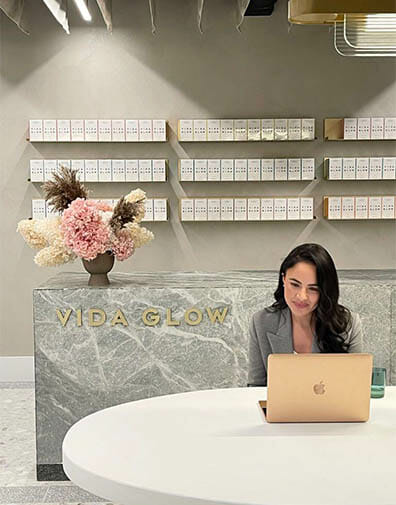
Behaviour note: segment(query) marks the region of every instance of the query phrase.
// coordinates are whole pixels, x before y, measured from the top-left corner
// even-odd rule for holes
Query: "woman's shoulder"
[[[273,331],[278,328],[280,319],[283,311],[270,306],[262,309],[253,314],[252,319],[254,325],[257,328],[268,331]]]

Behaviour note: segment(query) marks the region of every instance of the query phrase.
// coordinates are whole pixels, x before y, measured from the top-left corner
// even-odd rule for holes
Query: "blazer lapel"
[[[291,316],[289,308],[285,308],[281,312],[278,329],[276,333],[268,332],[266,334],[272,349],[272,353],[293,353],[292,332],[292,327]]]

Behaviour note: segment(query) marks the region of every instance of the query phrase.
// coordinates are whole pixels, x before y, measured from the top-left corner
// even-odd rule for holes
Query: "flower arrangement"
[[[117,260],[122,261],[130,257],[137,249],[150,241],[154,238],[154,234],[139,224],[144,216],[144,204],[146,197],[142,190],[136,189],[118,201],[114,208],[102,201],[89,199],[85,188],[77,178],[76,171],[62,167],[59,173],[54,175],[53,180],[46,182],[43,186],[46,199],[60,215],[39,220],[25,219],[19,222],[17,229],[31,248],[39,250],[34,259],[35,263],[41,266],[57,266],[74,260],[78,257],[84,260],[94,260],[99,254],[112,253]]]

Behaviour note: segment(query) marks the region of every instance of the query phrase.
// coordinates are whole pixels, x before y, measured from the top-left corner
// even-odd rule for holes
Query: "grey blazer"
[[[249,351],[248,386],[267,386],[267,360],[269,354],[278,353],[293,353],[292,329],[292,325],[290,309],[288,307],[280,311],[272,312],[266,308],[255,313],[250,321],[249,334]],[[355,353],[362,352],[362,327],[359,315],[352,313],[351,327],[346,336],[346,342],[350,344],[349,353]],[[320,350],[315,339],[313,340],[312,353],[318,353]]]

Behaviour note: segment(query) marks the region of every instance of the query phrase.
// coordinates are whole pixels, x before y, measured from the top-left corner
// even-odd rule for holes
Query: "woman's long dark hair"
[[[333,261],[329,253],[322,246],[312,243],[308,243],[295,247],[283,261],[280,268],[278,286],[274,294],[275,301],[271,307],[274,310],[281,310],[287,307],[284,295],[283,277],[288,269],[300,262],[310,263],[316,267],[317,282],[319,291],[319,299],[318,304],[315,310],[316,322],[315,327],[318,346],[322,353],[347,353],[349,348],[349,344],[345,342],[345,334],[350,329],[351,321],[351,314],[349,310],[338,303],[339,293],[338,275]]]

